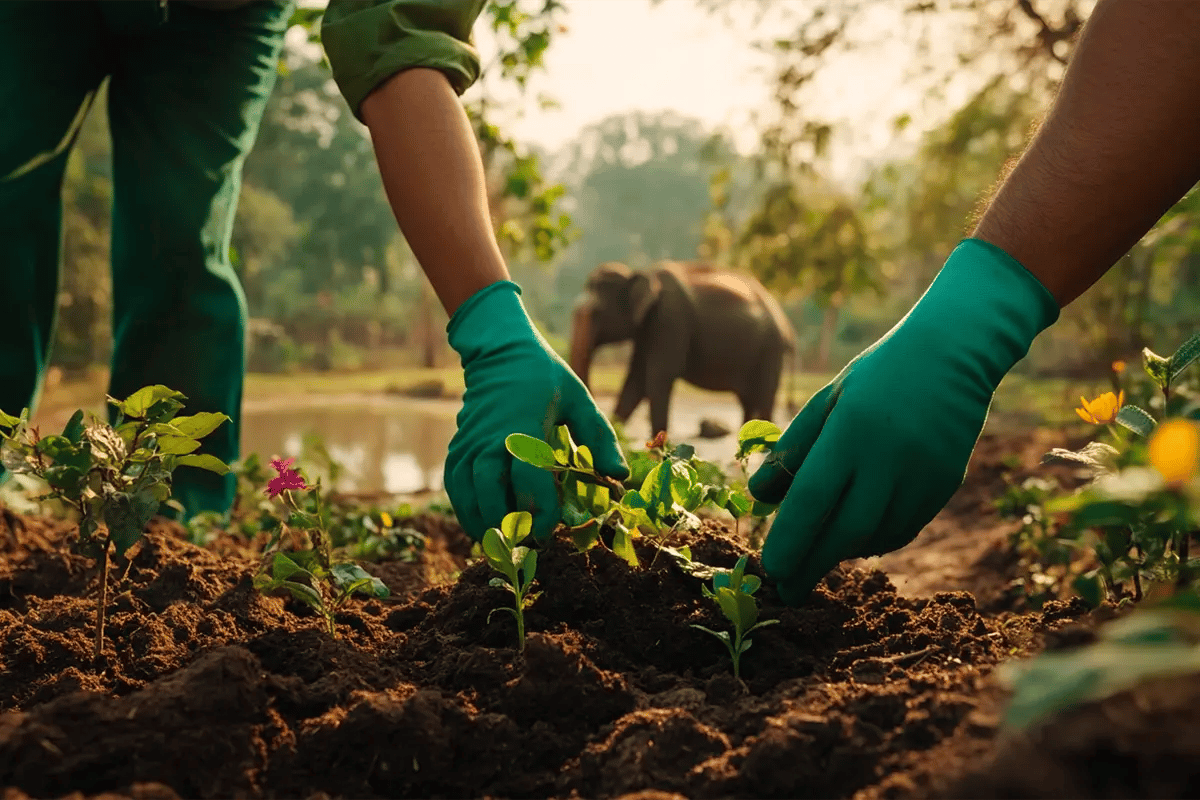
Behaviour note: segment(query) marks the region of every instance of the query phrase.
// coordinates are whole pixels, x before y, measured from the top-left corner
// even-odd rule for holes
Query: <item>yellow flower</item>
[[[392,528],[394,523],[391,515],[386,512],[380,512],[380,519],[382,524],[384,528]]]
[[[1112,363],[1111,368],[1114,373],[1119,374],[1123,373],[1126,367],[1126,362],[1122,360],[1117,360]]]
[[[1120,408],[1124,405],[1124,394],[1123,390],[1118,394],[1111,392],[1104,393],[1090,402],[1081,396],[1082,408],[1075,409],[1077,413],[1084,421],[1097,425],[1109,424],[1114,421]]]
[[[1170,419],[1157,426],[1149,441],[1149,459],[1152,466],[1159,471],[1168,485],[1177,486],[1184,484],[1195,475],[1200,461],[1200,430],[1194,422],[1184,419]]]

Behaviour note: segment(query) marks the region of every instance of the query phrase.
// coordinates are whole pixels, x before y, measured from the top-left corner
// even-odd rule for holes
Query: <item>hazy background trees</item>
[[[767,0],[684,0],[715,15],[757,13],[762,21],[746,44],[771,54],[771,99],[755,119],[758,147],[739,154],[732,134],[671,111],[638,111],[602,118],[552,153],[515,141],[497,121],[513,96],[522,97],[575,4],[606,0],[493,0],[481,21],[499,44],[468,107],[488,170],[496,229],[531,311],[552,343],[565,347],[571,305],[591,268],[608,259],[643,267],[661,258],[703,258],[754,273],[780,296],[798,329],[805,368],[834,370],[891,326],[925,287],[1048,106],[1092,0],[829,0],[781,3]],[[246,172],[231,255],[244,283],[254,319],[252,362],[258,370],[331,369],[445,363],[444,316],[395,226],[364,129],[347,110],[312,44],[293,38]],[[1039,342],[1022,368],[1050,373],[1095,370],[1154,341],[1169,349],[1190,330],[1200,289],[1199,199],[1194,191]],[[106,362],[109,352],[108,220],[111,184],[104,114],[92,112],[71,157],[65,191],[67,247],[54,361],[70,371]],[[859,81],[898,77],[905,92],[881,143],[828,110],[831,87],[851,92]],[[888,76],[856,75],[845,67],[859,51],[882,47],[889,36],[911,43],[911,56]],[[301,9],[293,22],[315,30],[321,10]]]

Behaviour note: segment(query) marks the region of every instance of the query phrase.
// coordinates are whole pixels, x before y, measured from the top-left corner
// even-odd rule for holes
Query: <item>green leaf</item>
[[[84,427],[83,423],[84,413],[82,410],[77,410],[69,420],[64,428],[62,435],[74,445],[79,445],[81,441],[84,431]]]
[[[519,564],[522,579],[521,588],[522,593],[526,592],[535,578],[538,559],[536,550],[529,549]]]
[[[276,581],[280,581],[288,579],[294,575],[300,573],[311,577],[309,573],[286,553],[280,552],[276,552],[273,556],[271,574],[272,578]]]
[[[637,568],[640,564],[633,545],[632,533],[624,524],[614,523],[613,553],[623,559],[632,567]]]
[[[532,532],[532,515],[525,511],[507,513],[501,523],[500,528],[510,547],[524,540]]]
[[[1074,513],[1071,520],[1074,526],[1082,528],[1092,527],[1105,528],[1115,526],[1128,526],[1137,521],[1143,514],[1140,508],[1117,501],[1097,501],[1084,506]]]
[[[361,566],[351,563],[339,563],[331,566],[330,572],[334,585],[341,588],[357,581],[365,579],[369,580],[372,576],[364,570]]]
[[[304,584],[287,580],[275,582],[272,588],[285,588],[296,599],[307,604],[320,612],[324,607],[323,600],[319,592],[312,587]]]
[[[690,627],[703,631],[717,638],[727,645],[727,647],[731,647],[731,642],[729,633],[726,631],[716,631],[698,624],[691,624]]]
[[[736,518],[743,517],[751,513],[755,503],[748,496],[741,492],[736,490],[732,490],[729,495],[728,500],[723,506]]]
[[[1169,359],[1161,357],[1148,348],[1143,348],[1143,363],[1144,369],[1157,386],[1161,389],[1167,388],[1171,380],[1171,364]]]
[[[512,456],[524,462],[543,469],[552,470],[558,470],[560,465],[556,458],[555,450],[547,443],[528,435],[519,433],[508,434],[505,440],[506,448]]]
[[[175,399],[168,398],[160,400],[152,405],[146,412],[146,421],[153,423],[159,423],[169,421],[177,412],[183,408],[183,403]]]
[[[752,646],[753,642],[752,639],[744,638],[741,643],[739,649],[739,654],[744,653]]]
[[[573,463],[576,449],[568,428],[564,424],[556,427],[552,433],[550,441],[557,464],[564,467],[569,466]]]
[[[756,593],[761,586],[761,580],[758,576],[752,575],[745,575],[742,579],[741,591],[748,595],[752,595]]]
[[[1153,431],[1156,426],[1155,420],[1145,411],[1139,407],[1132,405],[1125,405],[1118,411],[1115,422],[1143,437],[1148,437]]]
[[[175,462],[177,466],[190,466],[206,470],[214,473],[218,475],[226,475],[230,470],[229,466],[215,456],[210,454],[186,454],[178,457]]]
[[[15,417],[4,412],[0,411],[0,427],[7,428],[12,428],[18,425],[21,421],[19,417]]]
[[[1200,672],[1200,649],[1197,645],[1197,622],[1193,614],[1147,609],[1139,609],[1125,617],[1102,626],[1097,632],[1098,641],[1082,647],[1044,653],[1028,662],[1003,664],[998,674],[1014,688],[1004,722],[1009,728],[1024,728],[1060,711],[1109,696],[1152,679]]]
[[[572,526],[571,534],[573,543],[576,548],[577,552],[585,552],[595,546],[600,540],[600,523],[596,520],[591,520],[591,523],[582,527],[578,527]]]
[[[191,453],[200,446],[200,442],[190,438],[173,436],[162,436],[157,439],[157,452],[162,455],[181,455]]]
[[[85,477],[85,473],[75,466],[67,465],[55,465],[46,469],[42,477],[51,488],[64,492],[69,497],[75,500],[82,488],[81,484]]]
[[[574,528],[583,525],[593,519],[593,515],[587,510],[583,509],[578,506],[578,497],[573,493],[564,497],[562,517],[562,521],[569,527]]]
[[[185,400],[186,396],[163,385],[151,385],[138,390],[122,401],[118,401],[110,397],[109,402],[117,407],[125,416],[137,418],[146,418],[152,406],[165,400]]]
[[[695,449],[693,445],[684,443],[677,445],[671,453],[670,457],[684,461],[691,459],[695,453]]]
[[[1183,343],[1170,358],[1170,372],[1172,380],[1200,356],[1200,333],[1196,333]]]
[[[121,555],[141,538],[145,527],[158,510],[160,504],[152,492],[147,490],[143,490],[133,495],[123,492],[112,495],[104,510],[104,520],[109,532],[109,537],[116,549],[117,554]]]
[[[738,435],[738,449],[735,457],[741,459],[755,452],[770,452],[782,434],[782,430],[772,422],[765,420],[749,420],[741,428]]]
[[[757,621],[758,615],[758,609],[757,602],[751,595],[739,592],[733,593],[738,609],[737,625],[738,629],[744,632],[753,628]]]
[[[486,559],[494,570],[503,574],[509,578],[510,583],[516,585],[516,570],[512,562],[512,552],[511,547],[499,530],[495,528],[490,528],[485,532],[482,542],[482,549]]]
[[[575,456],[578,468],[588,472],[594,472],[595,468],[593,459],[589,448],[585,445],[580,445],[576,450]]]
[[[92,457],[90,447],[87,443],[76,445],[63,435],[51,435],[39,440],[36,446],[37,451],[50,457],[56,465],[74,467],[82,472],[86,472],[92,466]]]
[[[739,594],[727,587],[723,586],[715,589],[715,599],[726,618],[738,628],[741,629],[741,607],[737,598]]]
[[[194,415],[174,418],[171,422],[172,426],[177,429],[185,436],[195,439],[203,438],[214,431],[223,423],[230,419],[226,414],[215,412],[200,412]]]
[[[608,487],[576,479],[572,483],[575,491],[575,495],[581,507],[595,516],[599,516],[608,511],[611,505],[610,493]]]

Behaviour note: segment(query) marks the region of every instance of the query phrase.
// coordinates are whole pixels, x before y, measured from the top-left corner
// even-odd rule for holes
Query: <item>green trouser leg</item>
[[[188,395],[187,411],[222,411],[232,419],[206,439],[201,449],[227,461],[238,458],[244,361],[245,299],[227,256],[242,166],[253,143],[273,82],[291,3],[256,3],[230,10],[171,3],[164,22],[157,2],[74,3],[0,2],[0,104],[14,124],[0,125],[0,233],[2,237],[0,315],[9,325],[0,343],[0,409],[13,413],[34,406],[49,357],[61,256],[62,214],[61,191],[67,153],[97,86],[109,75],[109,117],[113,142],[114,199],[112,242],[114,352],[109,393],[120,398],[147,384],[163,383]],[[227,511],[234,497],[235,479],[183,467],[176,473],[175,495],[190,515],[205,510]]]
[[[246,301],[228,255],[243,163],[252,146],[272,88],[290,4],[256,3],[227,11],[171,2],[165,24],[120,26],[129,3],[119,1],[104,10],[114,22],[113,72],[108,91],[114,179],[112,252],[114,349],[109,394],[121,398],[148,384],[163,384],[188,396],[184,412],[219,411],[232,418],[203,440],[201,450],[228,462],[238,458],[245,355]],[[201,511],[228,512],[235,496],[236,479],[187,467],[177,470],[172,491],[189,517]]]
[[[85,3],[67,13],[63,4],[32,2],[0,2],[0,104],[6,120],[0,127],[0,287],[0,317],[6,325],[0,341],[0,409],[13,415],[36,403],[48,361],[56,306],[62,238],[62,186],[69,148],[104,76],[103,48],[95,33],[102,17],[94,4]]]

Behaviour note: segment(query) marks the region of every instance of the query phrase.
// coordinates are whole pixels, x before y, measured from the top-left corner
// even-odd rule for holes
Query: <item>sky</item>
[[[557,34],[545,56],[546,69],[531,79],[524,117],[504,120],[504,129],[518,139],[555,151],[589,125],[613,114],[634,110],[653,111],[668,109],[699,119],[707,128],[727,127],[739,152],[748,153],[755,149],[758,136],[750,115],[769,104],[772,57],[751,47],[754,40],[791,32],[789,27],[754,24],[748,8],[734,16],[707,13],[693,0],[567,0],[566,33]],[[814,85],[814,116],[836,122],[835,144],[826,172],[832,179],[852,180],[867,162],[900,155],[914,147],[921,131],[937,118],[937,110],[922,107],[923,90],[913,87],[904,77],[904,66],[912,61],[911,42],[897,33],[905,3],[879,4],[857,28],[867,45],[832,62]],[[485,64],[494,49],[487,27],[477,24],[475,35]],[[893,121],[902,113],[913,113],[914,124],[898,136]],[[542,92],[561,104],[558,109],[539,110],[534,99]],[[778,7],[815,0],[772,0]],[[965,89],[951,92],[949,101],[965,97]]]
[[[753,41],[792,32],[775,14],[756,27],[748,7],[732,15],[707,13],[693,0],[566,0],[565,33],[557,33],[545,56],[545,68],[531,79],[522,115],[498,118],[504,130],[518,140],[555,152],[592,123],[622,112],[671,110],[697,119],[710,130],[725,126],[739,151],[750,154],[756,147],[758,136],[751,113],[766,106],[770,98],[772,58],[751,46]],[[913,59],[913,41],[902,32],[904,2],[877,3],[855,28],[864,44],[827,64],[812,88],[813,116],[835,124],[834,145],[824,173],[834,180],[853,181],[869,163],[904,155],[915,147],[921,133],[938,121],[946,109],[959,106],[973,86],[970,76],[960,76],[942,101],[931,106],[923,90],[904,75]],[[496,51],[486,24],[475,25],[476,42],[485,65]],[[955,21],[947,20],[944,34],[933,39],[952,58]],[[516,88],[491,81],[486,90],[499,100],[510,99]],[[898,134],[893,121],[902,114],[911,114],[914,123]],[[539,109],[536,98],[541,94],[555,99],[559,108]],[[817,0],[770,0],[776,9]],[[301,0],[303,5],[321,5],[324,0]],[[468,94],[482,91],[478,84]]]
[[[645,0],[570,0],[563,20],[569,31],[556,36],[545,57],[546,69],[531,82],[530,94],[545,93],[556,99],[562,108],[543,111],[532,107],[524,119],[514,121],[508,128],[517,138],[557,150],[583,128],[610,115],[627,111],[669,109],[703,120],[708,126],[728,125],[734,130],[739,147],[748,151],[755,142],[748,124],[750,110],[762,106],[768,97],[769,85],[765,69],[771,61],[750,47],[748,27],[731,28],[696,7],[694,0],[665,0],[656,6]],[[482,25],[475,32],[485,61],[491,44]]]

